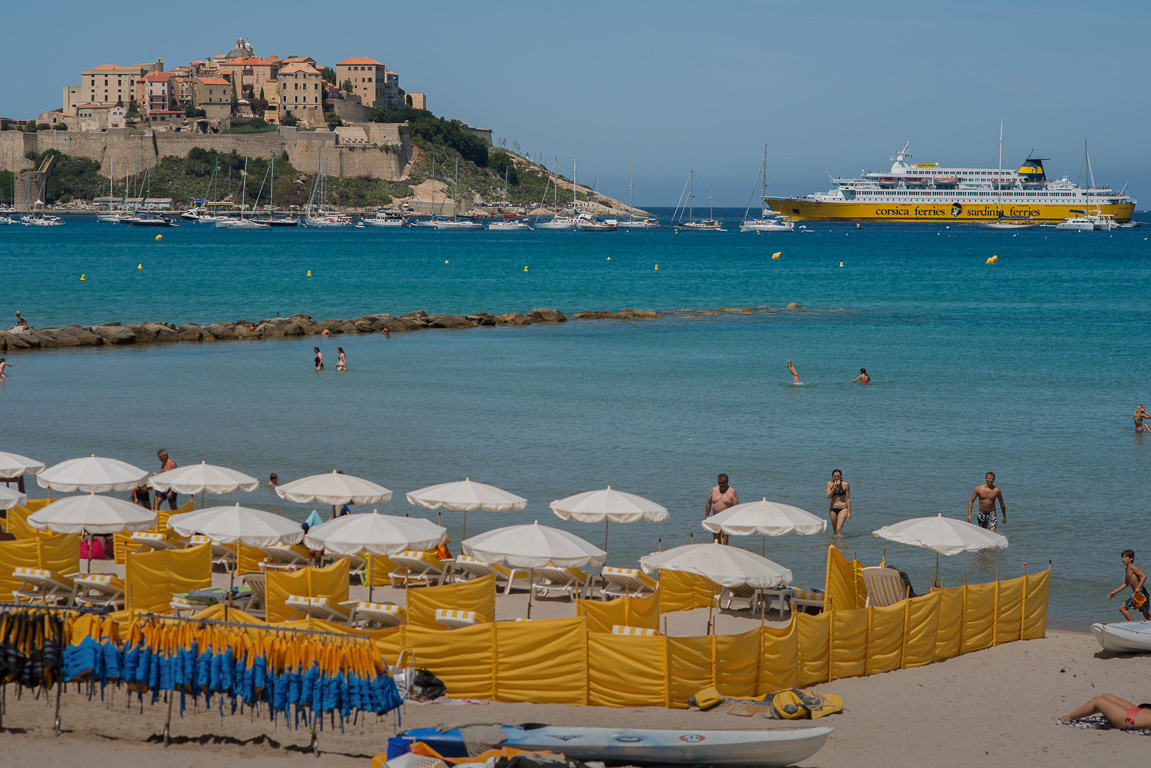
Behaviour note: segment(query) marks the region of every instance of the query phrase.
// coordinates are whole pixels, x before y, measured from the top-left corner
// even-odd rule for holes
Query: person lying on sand
[[[1089,701],[1069,714],[1058,719],[1063,722],[1070,722],[1098,714],[1103,715],[1113,726],[1122,730],[1151,729],[1151,704],[1142,704],[1138,705],[1109,693],[1106,693]]]

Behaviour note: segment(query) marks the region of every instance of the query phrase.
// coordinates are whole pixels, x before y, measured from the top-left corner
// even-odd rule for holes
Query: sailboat
[[[239,218],[230,218],[217,220],[214,226],[216,228],[234,230],[247,230],[270,229],[268,225],[259,223],[251,219],[245,219],[243,213],[246,209],[246,183],[248,175],[247,169],[248,165],[248,158],[245,156],[245,161],[244,170],[242,176],[242,191],[241,214]]]
[[[265,224],[271,227],[297,227],[300,223],[298,218],[290,216],[276,216],[274,202],[274,159],[272,157],[269,170],[270,177],[269,190],[270,188],[269,204],[269,216],[258,219],[253,219],[258,223]]]
[[[549,220],[543,221],[537,220],[536,229],[553,230],[574,230],[576,226],[576,218],[572,216],[561,216],[557,214]],[[553,180],[554,185],[553,206],[558,212],[558,157],[553,166]],[[576,161],[573,160],[572,188],[573,192],[573,211],[575,206],[576,196]]]
[[[433,221],[432,226],[438,230],[462,231],[473,230],[480,230],[484,228],[482,222],[471,220],[459,220],[458,215],[459,202],[458,191],[458,156],[455,160],[455,174],[453,198],[454,203],[453,208],[453,215],[451,219],[437,219]]]
[[[634,215],[634,163],[633,161],[629,174],[629,181],[628,185],[629,193],[629,207],[630,211],[627,219],[618,222],[618,228],[627,230],[636,229],[658,229],[660,225],[659,219],[649,218],[636,218]]]
[[[677,230],[709,232],[725,232],[718,220],[713,218],[712,196],[713,184],[709,191],[709,215],[708,219],[698,220],[694,219],[693,210],[693,190],[694,170],[689,172],[687,186],[688,195],[686,209],[677,206],[676,214],[687,213],[687,219],[677,221],[673,226]],[[681,204],[683,199],[681,192]]]
[[[304,221],[305,226],[320,228],[344,228],[353,226],[354,220],[350,216],[335,214],[328,212],[326,207],[327,203],[326,196],[327,181],[326,166],[322,160],[322,149],[320,150],[319,173],[307,206],[308,213]],[[312,205],[318,194],[319,200],[318,206]]]
[[[580,231],[593,232],[613,232],[618,231],[618,222],[615,218],[602,219],[598,219],[586,212],[581,212],[576,209],[576,226]],[[599,198],[598,186],[599,174],[597,173],[593,185],[589,200]]]
[[[1085,158],[1088,180],[1088,185],[1085,196],[1085,207],[1079,216],[1070,217],[1056,224],[1055,228],[1061,230],[1086,231],[1109,231],[1119,226],[1115,221],[1113,216],[1102,213],[1101,208],[1097,205],[1095,214],[1090,213],[1090,201],[1091,191],[1094,187],[1093,176],[1087,146],[1086,138],[1084,142],[1085,152]],[[1077,210],[1072,213],[1079,213]]]
[[[134,215],[124,221],[134,226],[145,227],[173,227],[178,226],[170,217],[162,216],[148,212],[140,213],[138,204]],[[150,194],[150,167],[145,172],[145,191],[144,203],[151,199]]]
[[[983,228],[999,230],[1019,230],[1030,229],[1038,227],[1038,223],[1025,218],[1004,218],[1002,207],[1002,195],[1003,181],[1001,177],[1002,167],[1003,119],[1001,118],[999,141],[999,153],[996,182],[997,196],[997,217],[995,221],[986,221],[976,222]]]
[[[740,232],[794,232],[795,226],[793,221],[780,216],[767,205],[766,186],[767,147],[765,143],[763,161],[759,172],[760,194],[762,205],[761,217],[757,219],[749,219],[748,215],[751,207],[751,197],[745,210],[744,219],[740,226]]]
[[[507,232],[508,231],[531,231],[532,227],[528,221],[522,217],[515,215],[505,215],[502,220],[493,221],[488,224],[488,230]],[[510,199],[508,193],[508,177],[509,169],[505,167],[505,181],[504,200],[506,204]]]

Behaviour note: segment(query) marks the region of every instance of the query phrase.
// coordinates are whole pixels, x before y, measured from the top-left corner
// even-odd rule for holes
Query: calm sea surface
[[[1138,564],[1151,568],[1148,504],[1151,438],[1134,434],[1130,414],[1151,399],[1151,226],[1108,233],[1071,233],[1042,228],[1013,235],[965,226],[809,226],[811,233],[746,235],[736,231],[742,211],[726,210],[729,233],[458,233],[411,230],[222,231],[191,224],[161,232],[72,219],[61,228],[0,227],[0,322],[9,325],[17,308],[36,326],[155,320],[203,323],[307,313],[319,319],[376,313],[559,310],[720,308],[801,303],[806,309],[624,323],[611,320],[404,334],[9,353],[10,377],[0,387],[0,447],[52,463],[93,452],[154,469],[161,445],[181,464],[204,460],[283,480],[337,468],[379,481],[398,493],[381,511],[427,515],[402,499],[407,490],[469,476],[515,491],[531,502],[523,513],[470,513],[468,532],[533,520],[568,528],[602,544],[603,527],[560,522],[546,507],[552,499],[608,485],[654,498],[672,511],[667,523],[611,526],[609,564],[628,565],[655,548],[701,540],[703,503],[717,473],[726,471],[743,502],[765,497],[825,514],[824,482],[835,467],[851,482],[854,514],[841,549],[875,563],[886,545],[870,531],[912,516],[964,516],[972,489],[993,469],[1008,503],[1008,550],[943,558],[945,584],[1012,576],[1053,565],[1050,619],[1079,623],[1120,617],[1105,595],[1121,581],[1120,549],[1135,548]],[[828,535],[768,539],[767,555],[795,571],[797,585],[821,585]],[[933,552],[887,543],[886,554],[924,592],[935,568]],[[272,507],[278,499],[264,489],[226,499]],[[313,372],[311,347],[321,344],[330,369]],[[458,551],[462,514],[444,515]],[[346,350],[350,371],[331,371],[338,344]],[[862,366],[874,377],[869,388],[849,383]],[[805,384],[793,387],[785,360],[793,360]],[[753,537],[732,541],[758,552],[763,544]],[[309,507],[280,507],[302,519]]]

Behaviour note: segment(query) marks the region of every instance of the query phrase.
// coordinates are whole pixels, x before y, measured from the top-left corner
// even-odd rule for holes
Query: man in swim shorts
[[[170,510],[175,510],[178,508],[177,495],[174,490],[169,489],[167,492],[157,490],[155,494],[155,508],[158,509],[163,501],[167,499]],[[178,467],[177,463],[169,457],[166,449],[160,448],[157,453],[158,459],[161,465],[161,473],[169,471]]]
[[[714,513],[718,514],[726,509],[739,503],[736,491],[728,485],[729,478],[726,474],[722,473],[717,476],[717,485],[711,489],[705,507],[705,518],[710,516]],[[713,541],[724,544],[728,543],[728,534],[718,532],[713,534]]]
[[[1002,510],[1003,524],[1007,523],[1007,516],[1005,504],[1001,490],[994,485],[995,476],[994,472],[988,472],[985,477],[985,484],[975,487],[969,502],[967,513],[967,522],[971,522],[972,505],[978,497],[979,502],[977,522],[979,526],[995,532],[998,522],[995,505],[997,499]]]

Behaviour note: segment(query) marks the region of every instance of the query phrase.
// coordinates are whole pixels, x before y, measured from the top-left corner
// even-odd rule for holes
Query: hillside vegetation
[[[436,179],[452,187],[457,160],[459,164],[459,190],[461,198],[478,195],[485,203],[507,201],[513,204],[551,202],[555,196],[549,171],[527,159],[498,148],[492,148],[474,134],[464,130],[460,121],[443,119],[425,111],[408,109],[399,112],[371,111],[373,122],[408,122],[412,142],[419,150],[406,182],[388,182],[366,177],[327,178],[327,202],[334,207],[375,208],[412,195],[412,188],[431,178],[434,157]],[[149,172],[139,172],[126,183],[122,175],[113,181],[113,197],[173,198],[178,206],[197,200],[241,201],[245,157],[195,147],[183,158],[165,157]],[[317,177],[292,167],[286,153],[274,161],[274,191],[270,179],[271,159],[247,158],[247,205],[266,205],[272,192],[277,209],[307,204]],[[45,189],[44,200],[49,205],[91,200],[109,195],[108,178],[100,175],[98,162],[50,150],[28,158],[37,166],[51,154],[61,156]],[[559,189],[559,203],[571,203],[570,188]],[[10,198],[12,181],[0,173],[0,189],[7,189]],[[588,199],[584,189],[577,198]],[[0,201],[7,196],[0,190]]]

